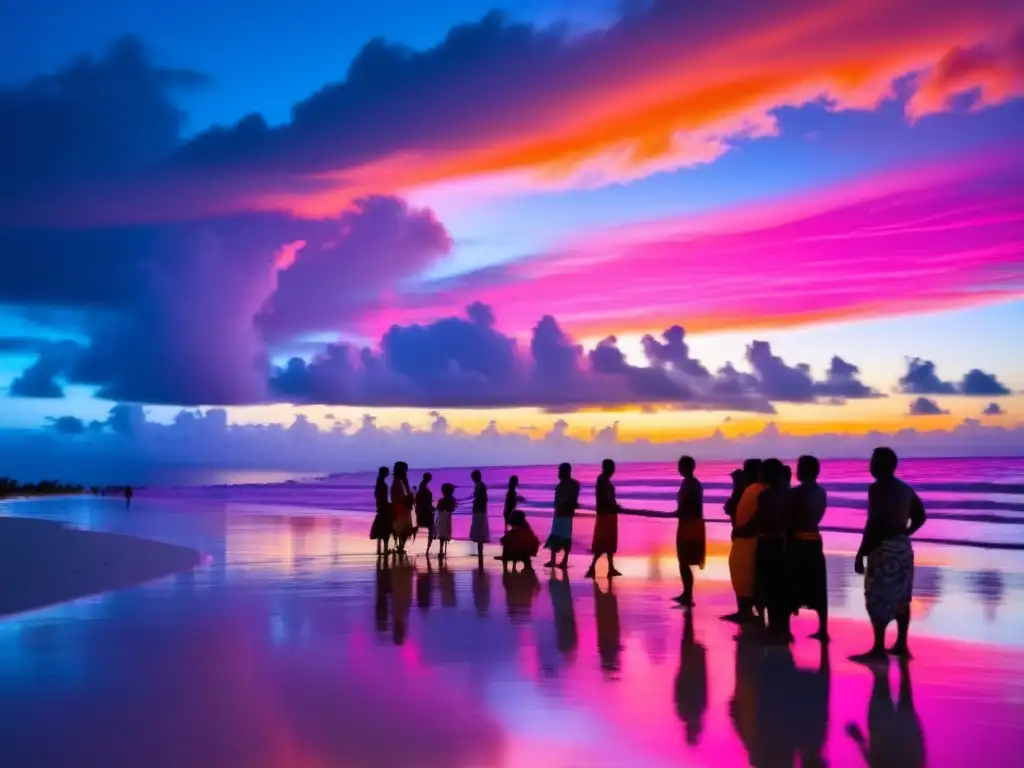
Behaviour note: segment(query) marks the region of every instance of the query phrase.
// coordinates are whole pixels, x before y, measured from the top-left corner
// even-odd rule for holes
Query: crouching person
[[[510,562],[514,571],[516,563],[522,563],[526,570],[533,570],[532,560],[538,553],[540,546],[539,539],[529,524],[524,513],[520,510],[516,510],[509,516],[509,529],[500,540],[502,547],[502,553],[499,557],[506,571]]]

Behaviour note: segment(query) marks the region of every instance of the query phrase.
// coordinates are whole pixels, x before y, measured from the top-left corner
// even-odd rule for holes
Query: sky
[[[320,467],[346,438],[427,440],[439,462],[471,460],[486,444],[490,461],[548,456],[552,435],[632,458],[694,442],[714,451],[799,450],[802,441],[848,456],[881,439],[927,454],[1007,453],[1023,433],[1024,214],[1024,5],[1006,0],[909,0],[673,1],[356,2],[51,0],[8,8],[0,35],[0,409],[0,458],[27,476],[58,473],[72,456],[98,456],[113,466],[142,449],[152,463],[183,459],[162,445],[184,441],[196,462],[217,462],[222,440],[268,467],[282,430],[308,441],[298,453]],[[361,450],[346,450],[345,468],[360,469]]]

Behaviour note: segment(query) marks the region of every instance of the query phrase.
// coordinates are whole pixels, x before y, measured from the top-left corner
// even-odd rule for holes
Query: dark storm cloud
[[[929,395],[954,394],[969,396],[1001,396],[1011,394],[1011,390],[1001,383],[994,374],[988,373],[975,368],[967,372],[959,382],[947,381],[939,377],[934,363],[917,357],[912,357],[907,359],[908,371],[898,380],[898,391],[907,394]]]

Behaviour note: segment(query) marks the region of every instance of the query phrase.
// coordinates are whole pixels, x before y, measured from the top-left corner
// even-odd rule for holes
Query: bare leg
[[[871,663],[881,661],[886,661],[888,659],[884,645],[884,640],[887,623],[872,621],[874,640],[872,648],[868,652],[849,657],[853,661],[863,663]]]
[[[568,549],[563,550],[563,555],[562,560],[558,567],[563,570],[566,570],[568,566],[568,559],[569,553]]]
[[[894,644],[888,651],[894,655],[908,658],[911,656],[908,644],[908,636],[910,620],[910,613],[909,608],[896,616],[897,632],[897,638]]]
[[[693,597],[694,579],[692,569],[680,561],[679,568],[683,588],[683,592],[673,600],[684,606],[689,606],[693,604]]]
[[[827,606],[817,611],[819,622],[819,627],[817,632],[810,637],[825,642],[829,641],[828,626],[828,612]]]
[[[614,561],[614,554],[610,553],[607,555],[609,567],[609,571],[608,573],[609,577],[618,576],[623,575],[615,568]]]
[[[600,559],[600,555],[596,554],[592,557],[592,561],[585,575],[585,578],[596,578],[596,565],[599,559]]]

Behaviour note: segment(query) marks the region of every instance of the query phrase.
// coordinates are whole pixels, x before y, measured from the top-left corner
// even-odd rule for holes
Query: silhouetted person
[[[502,582],[506,595],[506,605],[509,618],[512,623],[517,625],[522,624],[529,620],[534,599],[540,590],[540,583],[535,571],[530,569],[519,571],[504,571],[502,575]]]
[[[695,640],[692,612],[685,612],[683,622],[683,630],[680,647],[680,656],[679,667],[675,682],[675,702],[677,715],[685,725],[687,744],[698,745],[703,729],[703,720],[708,704],[707,651],[705,646]]]
[[[386,480],[389,474],[388,468],[383,466],[379,468],[374,492],[375,508],[375,514],[370,531],[370,538],[377,541],[377,556],[387,556],[388,546],[393,524],[393,517]]]
[[[490,575],[485,571],[482,563],[478,563],[478,567],[472,573],[472,581],[471,585],[474,608],[478,616],[484,617],[489,613],[491,595],[490,594]]]
[[[131,503],[133,495],[133,490],[130,485],[125,487],[124,491],[124,495],[126,502],[126,508],[130,508]]]
[[[756,573],[755,597],[759,604],[764,606],[767,615],[769,636],[773,642],[788,642],[792,639],[790,633],[790,618],[794,607],[787,545],[791,526],[791,490],[785,486],[784,464],[776,459],[769,459],[762,465],[762,475],[767,487],[758,495],[757,510],[751,525],[757,534]]]
[[[926,765],[926,753],[922,728],[913,703],[908,657],[904,656],[900,658],[900,687],[897,701],[893,702],[887,666],[873,666],[874,683],[868,709],[868,735],[867,738],[856,723],[847,724],[847,732],[858,745],[865,762],[872,768],[921,768]]]
[[[676,514],[677,518],[676,552],[683,592],[674,599],[682,606],[689,607],[693,605],[694,578],[692,567],[704,568],[706,556],[706,533],[703,515],[703,487],[695,475],[696,462],[689,456],[682,456],[678,463],[678,470],[682,480],[678,493]]]
[[[397,542],[397,551],[400,555],[405,553],[405,545],[413,530],[413,520],[412,516],[414,501],[408,482],[408,465],[404,462],[400,461],[395,463],[392,473],[391,499],[393,510],[393,533]]]
[[[478,561],[483,562],[483,546],[490,541],[488,514],[487,510],[488,504],[487,490],[479,470],[473,470],[470,477],[474,483],[472,501],[472,514],[470,532],[470,540],[477,544],[477,551]]]
[[[415,499],[416,533],[421,529],[425,529],[428,537],[426,551],[429,555],[430,548],[435,536],[435,525],[433,499],[433,495],[429,485],[432,478],[432,474],[426,471],[416,492]]]
[[[731,529],[735,527],[735,518],[740,499],[747,486],[746,477],[743,469],[735,469],[730,474],[731,481],[732,485],[730,495],[725,502],[723,506],[726,515],[730,521],[731,525]]]
[[[526,570],[533,570],[532,558],[536,557],[540,547],[539,539],[527,520],[524,512],[516,509],[510,517],[508,529],[501,539],[502,552],[496,559],[502,560],[504,570],[511,564],[514,571],[517,563],[521,563]]]
[[[751,524],[757,511],[758,497],[768,486],[761,481],[762,462],[756,459],[748,459],[744,464],[744,478],[745,486],[736,505],[733,521],[732,541],[729,558],[730,577],[737,603],[737,612],[721,617],[725,620],[743,623],[754,621],[756,570],[757,532]]]
[[[609,458],[602,461],[602,471],[596,482],[595,494],[596,516],[591,549],[593,556],[591,564],[586,574],[586,578],[594,578],[596,574],[596,564],[602,555],[607,556],[608,564],[608,576],[612,577],[622,575],[614,566],[614,556],[617,550],[618,536],[618,516],[620,509],[616,499],[615,488],[611,479],[615,472],[615,462]]]
[[[819,619],[818,631],[811,637],[828,641],[828,596],[826,562],[819,526],[826,510],[827,492],[817,483],[821,465],[815,457],[806,455],[799,458],[797,468],[797,477],[800,484],[791,492],[793,533],[790,545],[790,560],[795,608],[800,609],[805,607],[816,612]]]
[[[503,515],[505,530],[509,529],[512,514],[517,508],[519,504],[526,500],[517,492],[519,481],[518,476],[512,475],[509,479],[503,507]]]
[[[572,476],[571,464],[563,463],[558,466],[558,481],[554,495],[554,512],[551,531],[544,545],[551,553],[550,558],[543,566],[548,567],[555,567],[557,553],[562,552],[562,561],[557,566],[566,570],[572,541],[573,518],[578,507],[580,484]]]
[[[621,632],[617,599],[613,590],[613,581],[609,580],[607,590],[602,590],[594,580],[593,584],[598,650],[602,672],[607,676],[615,676],[620,671]]]
[[[438,557],[446,556],[449,543],[452,537],[452,519],[454,511],[458,504],[454,494],[455,486],[450,483],[443,483],[441,489],[442,496],[437,505],[437,515],[435,525],[435,535],[439,543]]]
[[[895,477],[898,460],[894,450],[883,447],[874,449],[869,469],[876,481],[870,486],[868,496],[868,512],[861,544],[856,557],[855,572],[865,575],[865,597],[867,610],[873,627],[874,641],[870,651],[850,658],[857,661],[868,662],[885,659],[884,637],[889,623],[896,620],[898,632],[896,642],[889,651],[895,655],[909,656],[908,636],[914,573],[914,554],[910,538],[926,521],[925,509],[920,499],[910,486]]]

